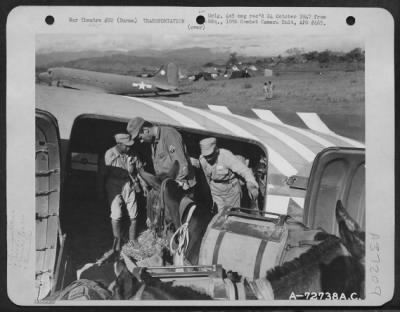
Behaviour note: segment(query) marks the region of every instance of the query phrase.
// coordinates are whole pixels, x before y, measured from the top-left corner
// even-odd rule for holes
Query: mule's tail
[[[169,63],[166,65],[162,65],[159,70],[155,73],[154,78],[155,79],[161,82],[166,82],[171,85],[177,87],[178,83],[179,75],[179,69],[177,65],[173,63]]]

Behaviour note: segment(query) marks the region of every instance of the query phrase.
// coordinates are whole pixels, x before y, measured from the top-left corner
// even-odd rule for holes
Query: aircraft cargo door
[[[36,141],[35,145],[36,151],[36,223],[36,271],[35,269],[36,282],[37,300],[41,300],[49,294],[55,283],[55,278],[57,254],[62,244],[59,217],[60,195],[60,143],[57,123],[54,117],[50,114],[40,110],[36,110]]]
[[[303,221],[306,225],[313,229],[320,228],[334,235],[338,235],[338,227],[335,213],[337,200],[340,200],[349,214],[360,226],[363,230],[365,227],[365,149],[332,147],[324,150],[317,155],[312,168],[308,182],[307,191],[305,199]]]

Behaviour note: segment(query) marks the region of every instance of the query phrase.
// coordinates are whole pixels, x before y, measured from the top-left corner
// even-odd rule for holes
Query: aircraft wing
[[[173,90],[165,90],[159,89],[158,91],[150,92],[142,92],[144,93],[136,92],[127,94],[123,94],[126,96],[133,97],[146,97],[165,96],[172,96],[170,97],[178,96],[183,94],[187,94],[191,93],[187,91]]]
[[[52,84],[54,86],[72,89],[87,91],[98,93],[110,93],[104,89],[101,88],[96,86],[92,86],[87,84],[82,84],[73,82],[66,80],[55,80],[57,81],[53,81]]]

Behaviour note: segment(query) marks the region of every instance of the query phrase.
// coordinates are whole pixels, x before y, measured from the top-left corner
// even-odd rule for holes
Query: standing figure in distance
[[[263,89],[265,95],[265,99],[268,99],[268,86],[267,82],[264,82]]]
[[[272,82],[273,81],[268,81],[268,83],[266,89],[266,99],[272,99],[273,97],[273,92],[274,86]]]

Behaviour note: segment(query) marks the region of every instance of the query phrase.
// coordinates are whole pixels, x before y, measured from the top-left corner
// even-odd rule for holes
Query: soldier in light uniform
[[[200,141],[201,155],[199,159],[200,163],[210,187],[213,200],[219,210],[226,206],[235,207],[240,207],[242,195],[242,189],[240,184],[239,177],[243,178],[246,182],[246,186],[250,197],[254,201],[258,195],[258,185],[250,168],[249,168],[228,150],[217,147],[215,138],[207,138]]]
[[[136,166],[136,157],[127,155],[134,142],[129,134],[115,134],[116,145],[106,151],[104,158],[105,162],[105,187],[109,204],[111,209],[111,221],[114,239],[113,246],[113,251],[119,251],[121,247],[121,218],[123,214],[123,209],[126,209],[130,219],[129,236],[129,240],[133,242],[136,238],[137,200],[136,193],[140,192],[139,182],[134,173]]]

